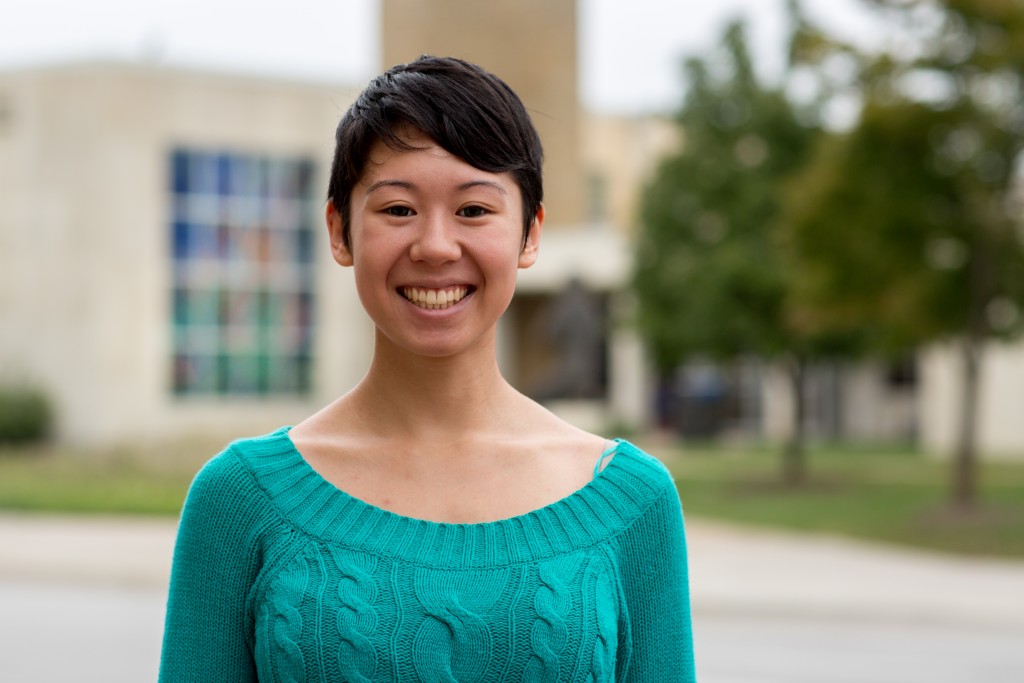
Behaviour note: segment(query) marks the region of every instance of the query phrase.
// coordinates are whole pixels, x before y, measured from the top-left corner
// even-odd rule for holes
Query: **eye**
[[[483,207],[475,205],[469,205],[457,210],[456,215],[467,218],[476,218],[481,217],[487,214],[488,210]]]
[[[414,212],[410,207],[403,205],[395,205],[384,208],[384,213],[396,217],[407,217],[412,216]]]

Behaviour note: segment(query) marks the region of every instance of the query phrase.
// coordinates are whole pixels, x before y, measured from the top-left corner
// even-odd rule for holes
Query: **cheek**
[[[379,272],[381,268],[388,267],[401,257],[408,246],[402,243],[398,235],[393,231],[363,228],[353,232],[351,239],[353,248],[353,265],[357,267],[362,266],[363,270],[371,270]]]
[[[518,274],[520,250],[518,240],[512,241],[505,239],[496,239],[482,245],[475,251],[474,255],[482,270],[492,278],[497,278],[501,280],[514,282]]]
[[[379,298],[387,288],[390,271],[398,256],[389,245],[378,240],[366,239],[358,239],[353,254],[353,269],[356,288],[360,299],[366,308],[375,298]]]
[[[504,244],[500,247],[496,247],[490,255],[490,261],[495,267],[507,272],[514,278],[519,270],[520,255],[521,253],[520,244],[517,242],[510,244]]]

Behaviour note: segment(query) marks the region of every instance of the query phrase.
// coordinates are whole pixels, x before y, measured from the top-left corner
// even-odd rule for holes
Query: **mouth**
[[[453,306],[475,290],[472,286],[461,285],[439,289],[434,289],[415,287],[401,287],[397,290],[405,299],[420,308],[428,310],[443,310]]]

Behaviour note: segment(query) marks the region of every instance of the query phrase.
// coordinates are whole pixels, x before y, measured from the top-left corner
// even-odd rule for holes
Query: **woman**
[[[233,444],[204,467],[192,485],[182,516],[170,588],[160,681],[693,681],[694,677],[684,534],[678,497],[669,474],[657,461],[624,441],[610,442],[569,425],[508,385],[496,363],[496,326],[513,295],[517,271],[536,262],[543,221],[540,141],[519,98],[497,77],[461,60],[426,57],[386,72],[368,86],[339,123],[325,218],[335,261],[353,269],[359,298],[375,325],[374,356],[367,374],[355,388],[299,425]]]

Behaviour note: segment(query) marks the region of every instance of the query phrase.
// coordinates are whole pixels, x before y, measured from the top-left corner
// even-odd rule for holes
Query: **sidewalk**
[[[694,614],[720,614],[825,617],[935,623],[942,622],[1024,631],[1024,562],[961,558],[825,536],[751,529],[702,519],[687,519]],[[175,521],[162,519],[70,517],[0,513],[0,578],[142,587],[160,590],[166,589],[175,533]]]

